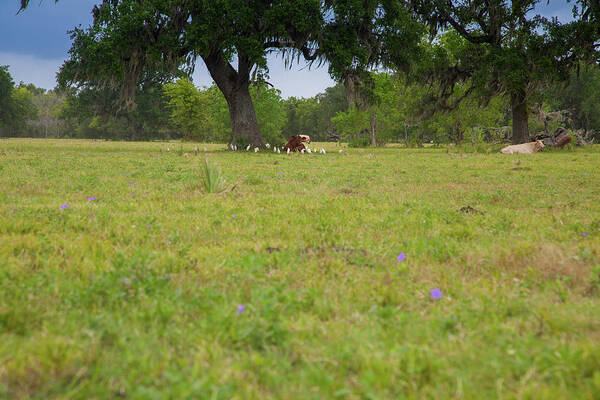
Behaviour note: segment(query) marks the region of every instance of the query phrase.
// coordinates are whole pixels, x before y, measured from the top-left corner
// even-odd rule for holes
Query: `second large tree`
[[[531,141],[528,125],[529,104],[544,88],[547,83],[567,80],[573,67],[582,60],[593,62],[597,59],[597,52],[599,33],[597,0],[574,0],[579,6],[574,8],[573,21],[562,23],[556,18],[547,18],[540,14],[546,3],[535,0],[411,0],[415,12],[430,28],[432,33],[441,30],[445,32],[441,40],[433,43],[432,59],[428,66],[428,75],[441,84],[440,95],[442,102],[451,96],[456,83],[468,84],[467,94],[478,94],[485,100],[499,94],[508,96],[512,108],[513,126],[513,144]]]

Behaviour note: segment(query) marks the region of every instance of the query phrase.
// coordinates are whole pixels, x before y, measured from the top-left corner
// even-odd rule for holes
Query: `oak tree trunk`
[[[232,139],[231,144],[240,145],[249,144],[254,147],[264,148],[265,145],[260,132],[251,96],[249,91],[250,81],[250,71],[253,65],[247,56],[242,55],[238,55],[238,67],[237,71],[224,59],[220,53],[214,53],[203,58],[211,76],[223,94],[228,104],[232,126]]]
[[[513,123],[513,131],[512,144],[518,144],[530,142],[530,135],[528,125],[528,114],[527,99],[524,89],[511,95],[511,99]]]
[[[236,88],[232,95],[226,98],[229,106],[230,116],[232,124],[232,144],[247,143],[255,147],[264,148],[264,143],[259,128],[258,123],[249,90],[249,85],[244,85]]]
[[[461,128],[462,127],[462,123],[461,121],[457,121],[454,126],[455,131],[454,134],[456,142],[456,144],[461,144],[464,140],[464,133]]]
[[[376,140],[376,116],[374,111],[373,113],[372,111],[370,120],[371,136],[371,145],[374,149],[377,145]]]

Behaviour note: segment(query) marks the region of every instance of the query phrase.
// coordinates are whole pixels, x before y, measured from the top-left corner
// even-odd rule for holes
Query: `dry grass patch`
[[[500,271],[521,279],[528,278],[543,281],[552,281],[559,280],[567,282],[571,287],[580,287],[588,283],[592,269],[592,265],[580,259],[575,248],[566,248],[556,243],[544,243],[537,245],[530,245],[518,248],[506,249],[499,249],[495,252],[483,254],[468,254],[465,258],[465,264],[469,266],[468,271],[472,273],[477,271],[481,274],[493,274]]]

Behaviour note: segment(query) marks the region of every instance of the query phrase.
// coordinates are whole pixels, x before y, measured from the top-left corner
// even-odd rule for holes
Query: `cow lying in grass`
[[[532,154],[542,150],[545,146],[541,140],[536,140],[538,141],[516,145],[508,146],[500,150],[501,153],[506,154]]]
[[[307,135],[294,135],[290,139],[284,147],[284,150],[287,151],[288,149],[292,152],[299,152],[306,149],[305,143],[310,144],[312,139]]]

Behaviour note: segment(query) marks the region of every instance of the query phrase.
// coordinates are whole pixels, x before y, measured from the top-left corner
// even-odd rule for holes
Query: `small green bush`
[[[202,182],[206,193],[222,193],[225,189],[225,180],[220,170],[216,165],[212,164],[206,159],[205,160],[204,173]]]

